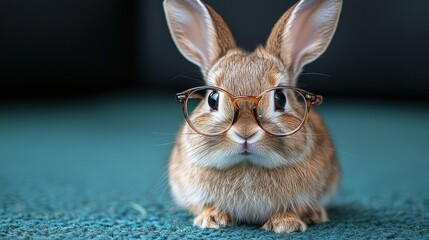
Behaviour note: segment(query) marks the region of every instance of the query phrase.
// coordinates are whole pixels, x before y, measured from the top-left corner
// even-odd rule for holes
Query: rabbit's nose
[[[229,131],[229,137],[238,143],[253,143],[257,142],[260,138],[262,134],[260,129],[257,129],[253,131],[244,133],[236,131],[234,128]]]

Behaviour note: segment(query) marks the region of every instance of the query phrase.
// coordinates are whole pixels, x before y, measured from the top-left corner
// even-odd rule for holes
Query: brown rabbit
[[[164,0],[164,8],[169,28],[174,41],[180,51],[187,59],[200,67],[207,85],[211,87],[198,106],[187,118],[188,124],[184,124],[177,136],[177,141],[172,151],[169,163],[169,181],[173,197],[178,204],[194,214],[194,225],[203,228],[219,228],[238,223],[261,224],[263,229],[278,232],[306,231],[306,223],[329,221],[324,207],[330,195],[335,191],[339,178],[339,168],[329,135],[321,119],[314,111],[308,112],[311,104],[320,103],[321,97],[295,88],[298,76],[304,65],[310,63],[323,53],[329,44],[337,26],[342,4],[342,0],[301,0],[287,11],[275,25],[264,47],[258,47],[254,52],[249,53],[237,48],[233,36],[222,18],[209,6],[198,0]],[[191,91],[178,95],[178,101],[185,105]],[[286,134],[275,129],[297,130]],[[283,89],[291,89],[299,94],[291,95]],[[305,100],[305,104],[298,104],[297,95]],[[295,116],[305,112],[305,116],[301,120]]]

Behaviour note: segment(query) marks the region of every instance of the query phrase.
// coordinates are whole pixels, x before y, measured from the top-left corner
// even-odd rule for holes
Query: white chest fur
[[[299,191],[299,186],[288,180],[286,175],[284,179],[279,179],[268,170],[255,171],[250,166],[243,166],[238,170],[209,172],[210,174],[205,173],[189,175],[185,177],[186,187],[180,189],[176,184],[172,183],[173,194],[180,205],[185,206],[191,205],[200,209],[205,205],[210,204],[215,208],[226,212],[236,221],[250,223],[261,223],[265,221],[276,212],[297,208],[310,207],[314,203],[310,200],[315,198],[309,193]],[[264,171],[265,175],[261,178],[261,171]],[[289,184],[284,183],[289,182]]]

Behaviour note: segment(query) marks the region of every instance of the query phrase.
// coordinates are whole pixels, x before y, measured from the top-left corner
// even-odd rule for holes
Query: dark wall
[[[55,95],[91,93],[113,89],[154,89],[172,92],[199,84],[194,80],[176,76],[185,75],[195,78],[200,78],[198,69],[182,57],[174,45],[168,31],[160,0],[137,1],[111,0],[18,0],[12,1],[0,0],[0,97],[11,97],[37,95]],[[403,1],[346,1],[336,35],[326,53],[319,59],[306,67],[301,79],[304,88],[323,94],[334,95],[408,97],[429,99],[429,51],[427,45],[429,41],[429,20],[427,13],[429,2],[425,0]],[[296,1],[256,0],[207,0],[225,19],[237,40],[238,45],[249,51],[264,43],[274,23]]]
[[[0,0],[0,93],[2,97],[77,94],[90,93],[113,88],[123,88],[133,85],[132,72],[134,48],[133,44],[134,22],[133,16],[134,7],[132,1],[92,0],[32,0],[28,1],[20,0],[9,1]]]

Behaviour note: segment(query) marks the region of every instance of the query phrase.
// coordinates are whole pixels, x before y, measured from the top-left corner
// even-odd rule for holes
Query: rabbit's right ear
[[[179,50],[187,59],[201,68],[205,74],[215,61],[221,57],[230,49],[235,47],[235,42],[229,29],[221,17],[209,6],[198,0],[164,0],[164,9],[170,32],[176,45]]]

